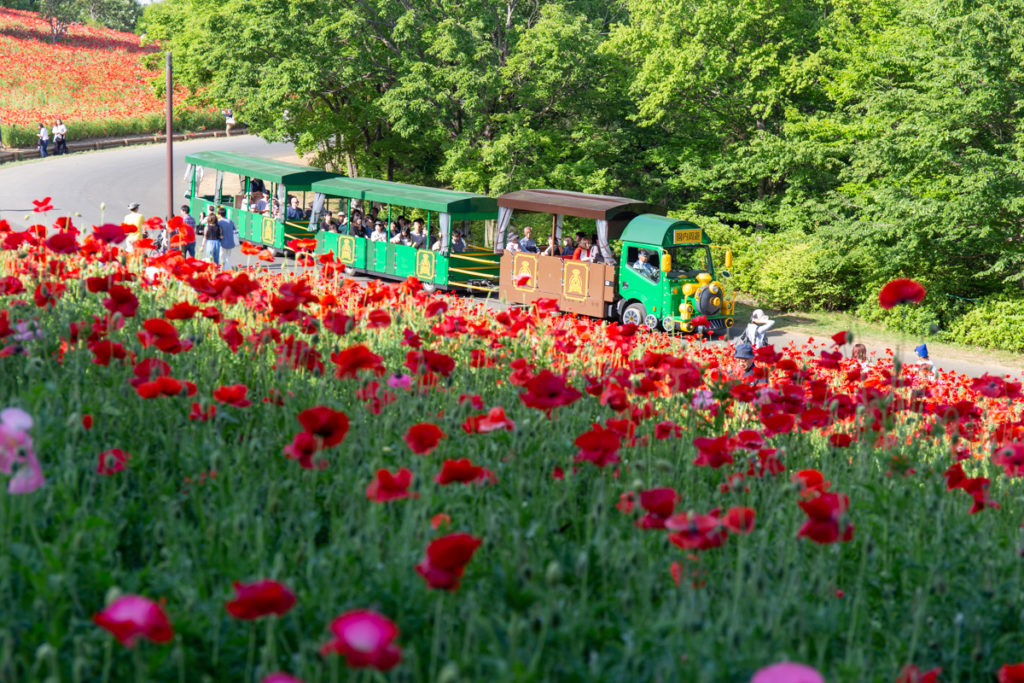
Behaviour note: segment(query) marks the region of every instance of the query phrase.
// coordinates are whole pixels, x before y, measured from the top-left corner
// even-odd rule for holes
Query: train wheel
[[[621,315],[621,322],[624,324],[633,324],[639,326],[643,324],[646,314],[643,304],[638,303],[634,303],[627,306],[623,311]]]
[[[658,318],[654,314],[650,314],[645,317],[644,324],[651,330],[655,330],[658,328],[659,322]]]

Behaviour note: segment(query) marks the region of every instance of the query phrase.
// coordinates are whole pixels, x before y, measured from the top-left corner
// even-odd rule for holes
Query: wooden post
[[[172,68],[172,56],[169,51],[166,55],[166,81],[165,85],[166,107],[166,141],[167,157],[166,161],[167,179],[167,220],[174,216],[173,177],[173,101]]]

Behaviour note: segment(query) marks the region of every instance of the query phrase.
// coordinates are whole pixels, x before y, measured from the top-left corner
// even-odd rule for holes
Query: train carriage
[[[314,238],[306,220],[286,220],[286,211],[290,195],[299,198],[301,206],[306,207],[314,182],[336,177],[333,173],[304,165],[271,160],[257,156],[233,152],[208,151],[187,155],[185,177],[191,212],[195,217],[204,214],[211,208],[226,208],[229,219],[235,223],[239,233],[239,240],[283,251],[292,239]],[[269,196],[267,211],[258,211],[253,201],[253,183],[260,180]],[[279,211],[275,214],[272,207],[275,199],[279,204]],[[212,179],[205,172],[206,168],[215,172]]]
[[[370,178],[335,177],[313,183],[313,210],[309,223],[311,230],[321,223],[322,216],[328,210],[345,216],[344,224],[336,229],[342,231],[316,230],[317,253],[333,253],[338,260],[355,270],[374,275],[399,279],[414,276],[427,284],[441,289],[460,288],[480,292],[497,290],[499,267],[497,255],[478,244],[483,235],[483,222],[497,220],[497,204],[495,199],[484,195],[411,185]],[[411,218],[424,218],[428,240],[423,249],[390,242],[393,235],[392,224],[404,211]],[[378,216],[387,226],[386,241],[376,241],[349,233],[353,211],[357,208],[368,212],[373,204],[383,211]],[[466,236],[467,247],[463,253],[451,250],[451,235],[456,228]],[[431,248],[436,240],[438,249]]]
[[[561,310],[672,331],[690,332],[700,327],[715,336],[725,336],[733,323],[734,302],[725,301],[724,288],[717,278],[709,247],[710,240],[698,225],[664,216],[660,208],[629,198],[545,189],[510,192],[498,198],[499,214],[495,251],[501,253],[501,299],[524,304],[543,298],[556,299]],[[551,214],[553,234],[560,240],[564,217],[592,220],[602,263],[504,250],[515,214]],[[615,254],[611,242],[621,242],[621,253]],[[732,256],[726,255],[727,268]]]

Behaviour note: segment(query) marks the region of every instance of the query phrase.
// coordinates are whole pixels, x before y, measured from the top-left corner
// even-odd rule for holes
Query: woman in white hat
[[[752,314],[750,323],[746,327],[743,336],[752,346],[755,350],[766,345],[766,333],[774,326],[775,321],[767,317],[762,309],[755,309]]]

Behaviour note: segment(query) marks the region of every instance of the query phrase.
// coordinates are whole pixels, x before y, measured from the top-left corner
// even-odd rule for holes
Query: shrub
[[[945,336],[949,341],[1009,351],[1017,353],[1024,353],[1024,298],[1005,297],[986,300],[976,305],[964,314],[952,322]]]
[[[79,140],[130,135],[164,133],[165,119],[161,113],[132,119],[81,121],[68,120],[68,142],[74,142]],[[223,127],[223,118],[219,113],[183,110],[176,113],[174,128],[176,132],[192,131]],[[6,126],[0,126],[0,135],[5,146],[16,147],[36,147],[38,129],[34,126]]]

